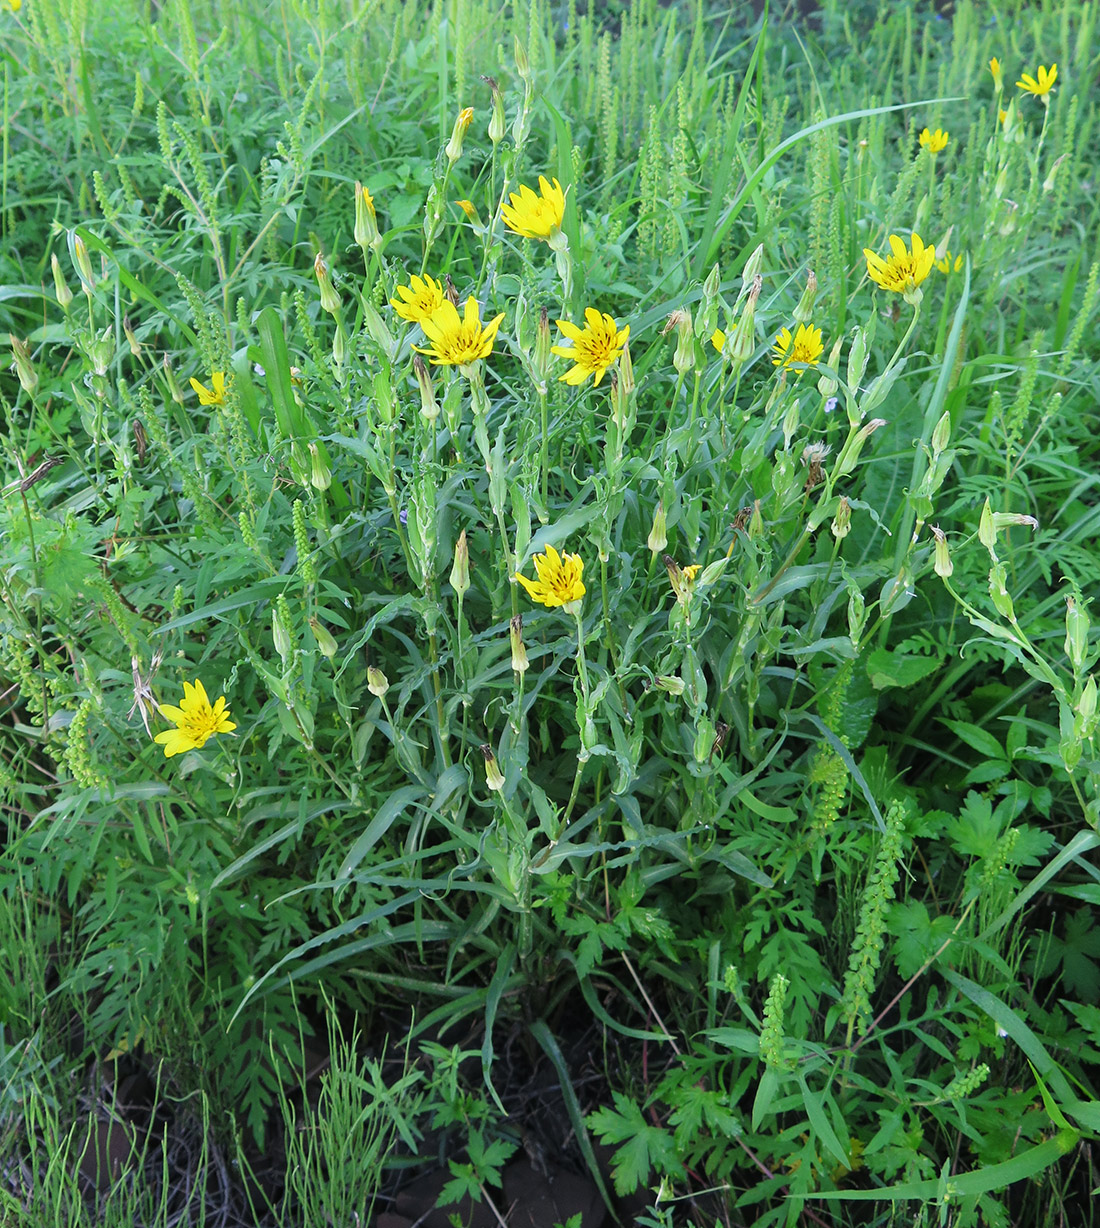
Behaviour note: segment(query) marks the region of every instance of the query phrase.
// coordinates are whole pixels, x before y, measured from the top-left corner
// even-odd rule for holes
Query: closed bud
[[[488,136],[494,147],[502,140],[505,134],[506,126],[503,98],[497,82],[493,78],[488,78],[492,94],[492,111],[488,127]]]
[[[807,282],[801,297],[793,312],[793,319],[800,323],[806,323],[811,320],[815,300],[817,293],[817,280],[814,270],[808,272]]]
[[[1026,526],[1037,530],[1040,524],[1035,517],[1021,513],[992,513],[993,525],[995,532],[1007,527],[1020,526]]]
[[[1055,184],[1055,176],[1059,167],[1067,155],[1063,154],[1054,162],[1047,177],[1043,183],[1043,191],[1048,194],[1053,192]]]
[[[142,347],[133,330],[129,318],[124,315],[123,322],[123,330],[127,340],[131,353],[135,357],[140,356]]]
[[[984,504],[979,523],[978,534],[979,540],[988,550],[992,559],[996,560],[996,533],[993,515],[988,497]]]
[[[796,398],[786,410],[782,426],[784,442],[784,450],[789,449],[791,441],[799,426],[800,420],[800,399]]]
[[[274,646],[276,651],[285,664],[290,660],[293,650],[291,637],[278,603],[272,607],[272,631]]]
[[[38,378],[31,361],[27,343],[16,338],[13,334],[9,334],[9,340],[13,353],[14,361],[13,365],[17,373],[19,381],[24,391],[29,395],[33,394],[38,385]]]
[[[413,358],[413,364],[419,388],[421,400],[421,414],[427,421],[432,422],[439,416],[440,408],[435,393],[429,369],[421,356],[414,353]]]
[[[864,445],[872,433],[886,424],[884,419],[875,418],[871,420],[846,443],[837,461],[834,477],[838,478],[851,472],[858,461]]]
[[[1075,673],[1081,669],[1086,657],[1088,645],[1088,634],[1090,623],[1089,615],[1081,603],[1079,595],[1067,596],[1065,651]]]
[[[666,513],[662,502],[659,502],[655,510],[651,529],[647,541],[648,548],[655,554],[662,552],[667,548],[666,521]]]
[[[866,603],[862,593],[858,587],[853,586],[850,593],[847,609],[847,616],[849,631],[849,637],[854,645],[858,647],[858,643],[867,619]]]
[[[445,148],[445,155],[452,164],[460,158],[463,150],[464,137],[473,119],[473,108],[468,107],[461,110],[455,118],[451,136]]]
[[[315,258],[314,269],[320,290],[321,307],[328,313],[335,314],[340,310],[341,301],[330,279],[328,268],[322,253],[318,252]]]
[[[932,433],[931,443],[933,455],[938,457],[947,447],[950,439],[950,412],[944,411]]]
[[[469,552],[466,532],[464,529],[459,535],[455,545],[453,566],[449,577],[451,586],[460,601],[470,587]]]
[[[511,617],[509,630],[512,670],[523,675],[529,667],[529,663],[522,637],[522,618],[519,613]]]
[[[310,482],[315,489],[323,491],[330,487],[332,480],[331,470],[323,457],[317,444],[312,442],[308,446],[310,456],[311,470]]]
[[[377,698],[383,699],[387,693],[390,685],[386,675],[375,666],[371,665],[367,668],[368,691]]]
[[[674,366],[678,373],[685,374],[694,368],[694,339],[692,327],[692,319],[690,311],[683,309],[678,314],[677,325],[677,344],[673,361]]]
[[[753,503],[747,529],[747,535],[751,541],[763,535],[765,528],[761,511],[761,503],[759,499],[755,499]]]
[[[655,684],[659,689],[677,697],[682,695],[685,689],[685,683],[681,677],[672,675],[658,675],[655,679]]]
[[[394,350],[394,340],[388,328],[375,308],[367,299],[363,297],[362,308],[364,323],[369,336],[387,355],[392,357]]]
[[[841,496],[831,527],[832,534],[839,540],[841,540],[849,534],[851,526],[851,507],[846,497]]]
[[[486,779],[487,787],[492,791],[500,791],[506,782],[504,777],[491,747],[487,743],[481,745],[480,749],[485,761]]]
[[[741,302],[747,294],[751,293],[757,279],[760,275],[763,263],[764,247],[762,243],[750,254],[742,272],[742,285],[738,296],[737,305]]]
[[[994,563],[990,570],[989,577],[989,593],[994,606],[1001,615],[1010,621],[1014,621],[1014,610],[1012,600],[1006,585],[1006,571],[1003,563],[998,561]]]
[[[724,357],[728,349],[728,356],[731,363],[742,363],[750,357],[755,347],[755,310],[762,288],[762,278],[758,273],[754,278],[743,309],[732,335],[723,351]]]
[[[835,396],[838,388],[838,379],[826,374],[821,376],[817,383],[817,388],[820,394],[827,399]],[[836,339],[830,352],[827,365],[831,370],[836,371],[843,342],[843,335],[839,335]]]
[[[356,242],[364,252],[380,242],[375,206],[369,190],[356,180],[355,187],[355,211],[354,236]]]
[[[87,248],[82,238],[74,231],[69,231],[68,236],[70,253],[84,292],[90,297],[94,293],[96,282]]]
[[[933,526],[931,530],[935,541],[934,554],[934,572],[943,579],[949,578],[953,572],[953,564],[950,557],[946,536],[938,526]]]
[[[628,396],[637,388],[630,354],[629,341],[624,345],[618,366],[619,376],[624,396]]]
[[[54,283],[56,300],[63,310],[67,310],[73,299],[73,295],[65,280],[56,253],[51,253],[51,267]]]
[[[180,405],[184,405],[184,395],[176,378],[169,362],[168,356],[164,354],[163,361],[163,368],[166,381],[168,385],[170,395],[173,401]]]
[[[527,83],[530,75],[530,67],[527,53],[518,36],[514,36],[514,59],[519,76]]]
[[[1078,714],[1088,721],[1095,716],[1097,708],[1097,685],[1094,677],[1090,675],[1082,691],[1076,706]]]
[[[337,651],[337,642],[329,630],[316,617],[311,617],[308,621],[319,650],[327,659],[332,659]]]
[[[854,395],[857,392],[866,369],[868,356],[865,331],[857,326],[853,331],[852,341],[849,350],[847,366],[847,385]]]

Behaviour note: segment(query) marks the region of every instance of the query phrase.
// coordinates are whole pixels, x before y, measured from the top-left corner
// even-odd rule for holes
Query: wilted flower
[[[582,581],[583,561],[578,555],[564,554],[560,555],[552,545],[547,545],[544,554],[534,556],[533,560],[538,578],[535,582],[520,574],[515,577],[533,600],[550,608],[568,605],[582,598],[586,590]]]
[[[192,388],[198,395],[200,404],[210,406],[223,406],[226,402],[227,386],[225,372],[212,372],[211,377],[212,387],[208,388],[192,376],[189,381]]]
[[[567,321],[557,320],[557,327],[573,345],[552,347],[552,353],[572,360],[576,365],[559,379],[572,385],[580,385],[590,376],[594,376],[594,386],[598,386],[607,370],[621,354],[629,336],[629,324],[619,330],[613,318],[590,307],[585,310],[586,327],[582,329]]]
[[[922,294],[919,288],[930,272],[935,258],[935,247],[926,247],[919,235],[913,232],[911,236],[911,251],[897,234],[889,236],[891,255],[885,259],[868,249],[864,249],[869,275],[873,281],[883,289],[903,294],[907,301],[914,304],[920,301]]]
[[[395,288],[397,296],[389,301],[400,318],[419,324],[432,317],[444,301],[444,292],[442,283],[427,275],[422,276],[412,275],[409,287],[399,286]]]
[[[809,324],[800,324],[793,337],[789,328],[784,327],[777,336],[773,348],[773,365],[786,368],[797,362],[811,366],[816,365],[824,349],[821,330]]]
[[[197,678],[194,684],[184,681],[184,696],[179,706],[157,705],[161,714],[178,727],[156,735],[154,741],[164,747],[165,756],[170,757],[194,749],[201,749],[212,735],[234,731],[236,725],[230,721],[224,695],[212,706],[201,682]]]
[[[933,155],[943,150],[948,143],[949,134],[938,128],[933,132],[926,126],[919,135],[919,143],[922,148],[926,149]]]
[[[476,224],[480,224],[480,219],[478,211],[473,202],[467,199],[460,199],[455,202],[458,207],[462,209],[467,218]]]
[[[515,233],[528,238],[549,240],[553,230],[561,227],[565,204],[564,192],[556,178],[549,182],[544,176],[539,176],[539,195],[530,188],[521,184],[518,195],[512,192],[509,197],[511,203],[502,207],[501,215],[507,227]]]
[[[468,365],[491,354],[496,334],[505,313],[499,314],[483,326],[480,319],[480,308],[476,299],[471,295],[465,303],[464,316],[460,318],[457,309],[448,300],[444,300],[431,319],[422,318],[420,324],[426,336],[433,344],[427,349],[417,349],[428,356],[433,365]]]
[[[1049,94],[1055,83],[1057,76],[1057,64],[1053,64],[1048,71],[1044,66],[1039,66],[1037,73],[1037,79],[1026,73],[1015,83],[1018,87],[1035,96],[1046,106],[1049,101]]]

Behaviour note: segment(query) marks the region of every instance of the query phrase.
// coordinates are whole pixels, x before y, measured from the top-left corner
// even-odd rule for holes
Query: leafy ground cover
[[[938,13],[905,3],[746,13],[708,4],[351,0],[234,4],[3,0],[0,318],[12,355],[0,377],[4,466],[0,559],[0,785],[7,831],[0,866],[0,1196],[5,1224],[366,1224],[399,1189],[436,1174],[440,1214],[510,1216],[509,1164],[572,1168],[600,1197],[574,1220],[678,1224],[1092,1224],[1100,1014],[1096,638],[1098,336],[1096,7],[1060,0]]]

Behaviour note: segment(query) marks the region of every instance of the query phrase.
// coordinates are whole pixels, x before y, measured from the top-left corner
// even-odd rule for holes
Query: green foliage
[[[287,1222],[365,1222],[388,1163],[440,1140],[450,1174],[441,1202],[491,1197],[516,1146],[503,1120],[508,1035],[551,1061],[585,1163],[608,1142],[616,1193],[661,1187],[650,1222],[678,1222],[680,1200],[712,1198],[724,1221],[864,1223],[864,1210],[964,1225],[1073,1221],[1088,1194],[1084,1150],[1096,1131],[1100,751],[1090,586],[1097,550],[1097,201],[1087,177],[1098,124],[1091,58],[1097,12],[1056,3],[993,14],[831,3],[807,22],[695,4],[283,3],[83,6],[31,0],[1,16],[5,125],[0,167],[0,332],[11,335],[13,367],[0,373],[5,478],[0,513],[0,787],[8,829],[0,870],[3,1151],[32,1173],[39,1223],[79,1213],[66,1083],[81,1063],[131,1053],[209,1109],[220,1147],[289,1138]],[[490,350],[459,365],[419,364],[432,336],[395,310],[396,291],[426,273],[500,325]],[[864,256],[916,231],[945,261],[908,297],[874,286]],[[628,327],[599,378],[571,385],[560,350],[591,308]],[[544,242],[504,227],[501,206],[542,175],[561,183],[565,213]],[[584,565],[558,604],[540,605],[517,580],[552,566],[551,547]],[[572,1088],[570,1040],[602,1036],[601,1094]],[[312,1031],[333,1060],[315,1112],[295,1100]],[[776,336],[803,323],[822,330],[821,352],[784,365]],[[1038,61],[1060,65],[1048,104],[1011,89]],[[231,731],[198,703],[195,680],[227,703]],[[135,1204],[106,1212],[121,1224],[168,1213]],[[188,746],[169,759],[153,736],[178,726]],[[917,143],[925,125],[951,131],[936,155]]]

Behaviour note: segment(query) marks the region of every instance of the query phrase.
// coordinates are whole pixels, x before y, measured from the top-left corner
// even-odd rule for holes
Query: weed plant
[[[503,1122],[501,1041],[518,1034],[556,1070],[582,1159],[612,1144],[609,1197],[651,1192],[648,1223],[1090,1225],[1100,1016],[1100,767],[1090,606],[1097,573],[1097,5],[825,5],[810,17],[703,4],[360,0],[257,2],[3,0],[0,318],[13,358],[0,377],[4,482],[0,514],[0,786],[7,832],[1,866],[4,1223],[179,1223],[145,1158],[94,1212],[75,1178],[89,1087],[125,1058],[157,1071],[166,1100],[204,1105],[210,1147],[243,1163],[289,1126],[287,1199],[254,1208],[258,1223],[365,1224],[388,1159],[438,1151],[451,1168],[444,1199],[490,1196],[516,1143]],[[604,1097],[575,1092],[573,1036],[600,1036]],[[300,1094],[311,1032],[333,1060],[318,1106]]]

